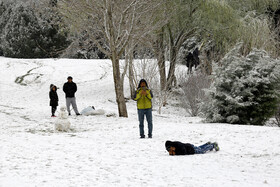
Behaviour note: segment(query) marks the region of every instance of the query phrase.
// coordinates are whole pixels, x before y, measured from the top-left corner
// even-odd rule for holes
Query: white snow
[[[279,138],[280,128],[272,127],[247,126],[223,124],[210,124],[202,123],[200,118],[188,117],[184,110],[171,106],[162,109],[162,115],[157,114],[156,107],[153,113],[153,120],[154,126],[153,139],[139,139],[139,132],[136,105],[135,101],[129,100],[127,104],[129,118],[106,117],[107,114],[117,114],[111,62],[107,60],[31,59],[12,59],[0,57],[0,187],[20,186],[100,186],[200,186],[253,186],[280,186],[280,142]],[[69,75],[73,76],[73,81],[77,83],[78,89],[76,96],[79,111],[89,106],[93,106],[97,109],[104,109],[106,114],[97,116],[69,116],[72,132],[54,132],[54,126],[55,118],[51,118],[51,110],[48,97],[49,87],[51,83],[58,86],[59,105],[65,105],[65,97],[61,87]],[[166,140],[189,142],[197,145],[210,141],[218,141],[221,150],[200,155],[184,156],[169,156],[165,149],[164,144]],[[127,79],[125,85],[125,96],[130,97]],[[26,75],[21,84],[15,83],[16,78]],[[147,135],[147,124],[145,120],[145,131]]]

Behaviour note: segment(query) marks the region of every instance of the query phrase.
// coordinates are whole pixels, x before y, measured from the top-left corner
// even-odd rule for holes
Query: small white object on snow
[[[102,109],[94,110],[96,109],[92,106],[88,106],[88,107],[82,110],[81,113],[81,114],[86,116],[91,115],[104,115],[105,113],[106,112]]]
[[[60,112],[58,118],[55,123],[55,130],[60,131],[68,131],[70,128],[70,124],[71,124],[69,120],[68,119],[68,115],[66,111],[66,107],[64,106],[63,106],[60,108]]]

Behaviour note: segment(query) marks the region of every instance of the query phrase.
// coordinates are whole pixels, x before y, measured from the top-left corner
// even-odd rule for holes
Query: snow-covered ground
[[[78,87],[76,95],[79,110],[92,105],[99,109],[104,109],[107,114],[117,114],[111,62],[107,60],[71,60],[61,59],[57,60],[49,59],[44,60],[12,59],[0,57],[0,187],[20,186],[137,186],[184,186],[188,187],[209,186],[275,186],[280,186],[280,128],[272,127],[246,126],[223,124],[205,124],[198,118],[188,117],[186,113],[174,106],[164,107],[161,115],[153,110],[153,118],[154,126],[153,139],[139,139],[139,134],[136,103],[131,100],[127,102],[129,117],[125,118],[103,116],[70,116],[72,128],[71,132],[59,133],[54,131],[54,124],[55,118],[50,118],[51,110],[48,97],[49,85],[53,83],[60,87],[58,91],[60,106],[65,105],[65,98],[62,87],[68,76],[72,76]],[[217,141],[222,149],[218,152],[211,152],[203,155],[181,156],[169,156],[165,149],[164,144],[166,140],[174,140],[192,143],[198,145],[208,141]],[[126,97],[129,97],[128,82],[125,87]],[[147,133],[147,126],[145,121],[145,129]]]

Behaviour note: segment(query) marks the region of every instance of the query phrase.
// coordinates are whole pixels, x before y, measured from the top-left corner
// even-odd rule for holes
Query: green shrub
[[[277,93],[276,89],[279,79],[280,62],[269,57],[265,51],[258,50],[254,50],[245,57],[240,55],[241,44],[230,52],[222,59],[219,67],[215,68],[213,82],[210,88],[206,93],[209,98],[208,102],[203,104],[202,112],[207,121],[212,122],[220,122],[236,124],[264,125],[267,120],[273,115],[277,109],[277,105],[279,101],[279,93]]]

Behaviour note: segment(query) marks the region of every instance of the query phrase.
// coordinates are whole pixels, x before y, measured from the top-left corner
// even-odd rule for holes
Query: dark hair
[[[74,79],[70,76],[68,76],[67,80],[70,79]]]
[[[173,143],[171,141],[167,140],[165,143],[166,150],[169,151],[169,150]]]
[[[148,88],[148,85],[145,79],[141,79],[138,85],[138,89],[137,87],[138,90],[141,86],[141,83],[144,82],[145,82],[145,83]]]

